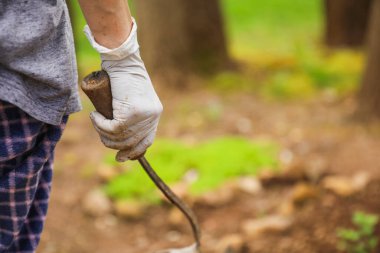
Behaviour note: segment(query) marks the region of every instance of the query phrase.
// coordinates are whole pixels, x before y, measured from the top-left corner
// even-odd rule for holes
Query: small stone
[[[222,187],[214,191],[208,192],[196,199],[196,203],[197,202],[201,204],[205,204],[211,206],[222,206],[227,204],[233,199],[234,195],[233,185],[231,184],[227,184]]]
[[[96,219],[95,220],[94,224],[96,228],[103,231],[107,229],[113,229],[116,225],[117,227],[117,218],[113,215],[105,215],[107,216],[100,217]]]
[[[292,201],[284,201],[278,208],[278,213],[281,215],[288,216],[293,215],[296,209]]]
[[[359,173],[351,177],[337,176],[331,176],[327,177],[323,180],[322,184],[324,188],[333,192],[341,196],[349,196],[365,188],[369,182],[370,178],[368,174],[364,173]]]
[[[353,185],[356,190],[356,191],[360,191],[364,189],[368,184],[370,181],[370,175],[368,173],[364,172],[359,172],[352,177],[352,181]]]
[[[279,159],[281,163],[282,164],[286,166],[290,165],[292,162],[294,158],[294,156],[293,152],[289,149],[285,149],[281,151],[279,155]]]
[[[271,215],[273,216],[269,216],[262,218],[254,219],[245,221],[242,225],[242,229],[246,235],[250,236],[251,237],[257,237],[266,233],[271,232],[282,232],[286,230],[291,226],[293,222],[292,218],[288,217],[289,216],[275,215]]]
[[[252,130],[252,123],[250,119],[248,118],[242,117],[237,119],[235,124],[237,129],[240,132],[238,133],[246,134],[251,132]]]
[[[169,224],[173,225],[174,226],[182,225],[185,221],[185,218],[183,214],[180,210],[176,208],[172,208],[169,213],[168,218]]]
[[[330,190],[335,193],[342,196],[348,196],[350,195],[355,191],[350,183],[349,179],[341,177],[335,176],[329,176],[323,180],[323,187],[328,190]]]
[[[293,189],[292,195],[291,198],[293,203],[297,205],[300,204],[302,204],[308,200],[317,198],[319,196],[319,192],[317,188],[314,186],[309,184],[303,183],[298,183]]]
[[[139,202],[130,200],[119,200],[114,203],[114,208],[117,216],[129,219],[137,219],[141,218],[144,214],[144,213],[146,206],[143,204]]]
[[[236,187],[237,187],[237,189],[243,192],[254,195],[255,194],[259,193],[262,189],[262,186],[260,181],[255,177],[243,177],[239,179],[238,179]]]
[[[83,208],[86,213],[92,216],[98,217],[107,215],[111,212],[112,208],[111,202],[102,190],[98,189],[96,189],[91,191],[84,197],[83,204]]]
[[[166,235],[166,239],[171,242],[177,242],[181,239],[182,235],[180,232],[176,231],[169,231]]]
[[[241,251],[245,244],[245,242],[243,238],[240,234],[231,234],[226,236],[225,236],[222,238],[220,240],[216,247],[217,247],[218,252],[241,252]]]
[[[102,180],[106,182],[110,181],[111,180],[117,176],[119,174],[117,169],[113,166],[111,166],[103,164],[98,168],[96,173],[100,178]]]

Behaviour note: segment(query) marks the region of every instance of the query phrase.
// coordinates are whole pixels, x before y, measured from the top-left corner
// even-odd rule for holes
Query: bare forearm
[[[128,37],[132,27],[132,19],[128,5],[127,0],[78,0],[87,22],[97,42],[103,46],[111,49],[120,46]]]

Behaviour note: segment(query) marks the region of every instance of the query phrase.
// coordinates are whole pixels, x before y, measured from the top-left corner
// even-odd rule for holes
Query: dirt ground
[[[221,246],[229,235],[239,235],[244,245],[239,250],[228,253],[283,253],[322,253],[336,252],[336,228],[349,226],[352,213],[357,210],[380,214],[380,128],[378,123],[364,124],[358,123],[350,118],[356,106],[352,97],[341,99],[322,96],[314,101],[299,103],[268,103],[248,94],[218,95],[211,92],[190,90],[185,93],[172,93],[162,96],[165,109],[158,135],[197,141],[206,138],[224,135],[238,135],[250,138],[262,138],[274,140],[281,144],[283,150],[279,158],[284,164],[284,168],[292,167],[310,175],[306,178],[296,176],[293,181],[271,178],[264,184],[264,190],[257,194],[237,193],[226,203],[216,206],[198,203],[193,206],[199,217],[203,231],[203,245],[205,253],[224,253]],[[191,242],[191,235],[187,224],[171,225],[167,222],[171,207],[167,205],[149,208],[142,219],[136,220],[119,219],[112,215],[100,218],[89,217],[83,211],[81,203],[85,194],[100,183],[94,172],[101,162],[105,151],[91,127],[86,110],[73,116],[68,125],[62,141],[57,149],[54,184],[47,222],[38,253],[146,253],[169,247],[184,245]],[[242,225],[247,220],[276,213],[285,200],[290,198],[295,186],[305,182],[318,189],[318,196],[304,201],[293,210],[289,211],[294,220],[290,227],[282,231],[272,232],[253,236],[242,231]],[[321,180],[328,175],[352,176],[359,172],[367,173],[371,180],[359,191],[344,197],[321,187]],[[221,114],[217,120],[210,120],[201,112],[210,107],[220,108]]]

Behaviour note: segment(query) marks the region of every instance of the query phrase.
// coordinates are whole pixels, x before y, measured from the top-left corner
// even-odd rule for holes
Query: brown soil
[[[331,101],[323,98],[319,100],[305,103],[267,103],[250,95],[238,94],[226,96],[208,92],[188,91],[187,94],[170,93],[163,96],[165,110],[158,135],[193,141],[227,134],[244,136],[248,138],[258,138],[273,139],[281,144],[285,153],[293,155],[292,163],[305,168],[311,173],[353,175],[359,171],[370,173],[371,181],[364,190],[349,197],[340,197],[330,192],[322,190],[319,198],[308,201],[294,211],[295,223],[288,230],[278,233],[270,233],[254,238],[242,234],[241,225],[245,220],[268,214],[275,213],[279,206],[290,193],[297,181],[284,184],[268,184],[263,192],[254,196],[242,193],[236,194],[230,203],[218,207],[196,204],[193,208],[199,216],[203,231],[204,253],[221,252],[218,246],[225,236],[231,234],[241,234],[248,247],[240,252],[293,253],[336,252],[336,228],[350,225],[351,214],[357,210],[380,214],[380,133],[378,124],[374,123],[362,125],[349,119],[356,105],[351,98]],[[97,134],[92,129],[87,115],[88,109],[72,117],[57,151],[54,184],[47,223],[38,253],[147,253],[164,248],[183,245],[191,242],[191,234],[186,222],[181,226],[174,226],[167,223],[170,206],[151,207],[141,220],[124,220],[113,216],[94,218],[87,216],[83,211],[81,203],[84,195],[99,184],[95,171],[102,161],[102,157],[106,150],[97,139]],[[206,112],[209,107],[221,108],[221,116],[217,119],[210,119]],[[282,161],[286,167],[286,160]]]

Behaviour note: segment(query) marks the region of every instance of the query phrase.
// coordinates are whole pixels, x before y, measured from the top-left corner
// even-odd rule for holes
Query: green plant
[[[149,160],[158,173],[167,183],[172,184],[181,181],[187,172],[194,172],[197,176],[195,180],[191,183],[190,190],[192,194],[200,194],[209,191],[218,187],[226,181],[232,178],[242,175],[248,175],[257,174],[260,170],[271,168],[273,169],[277,167],[277,145],[271,142],[255,141],[250,141],[244,138],[232,137],[223,137],[202,142],[194,145],[190,145],[183,142],[167,139],[157,139],[146,155]],[[136,162],[130,163],[131,168],[123,174],[112,180],[105,187],[106,192],[112,199],[136,199],[150,203],[159,201],[159,196],[156,192],[156,189]],[[111,165],[116,165],[112,156],[106,157],[105,162]]]
[[[344,251],[348,253],[370,253],[374,251],[378,244],[378,240],[374,233],[375,232],[375,228],[380,218],[377,215],[369,214],[362,212],[355,212],[352,217],[352,222],[355,226],[355,229],[341,228],[337,230],[337,235],[339,239],[338,244],[338,249]]]

